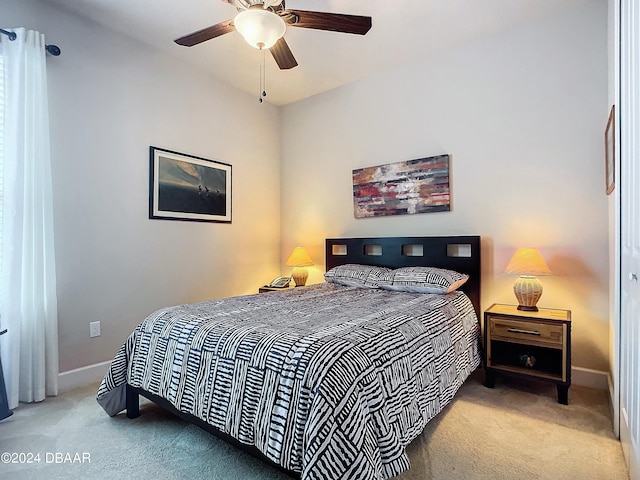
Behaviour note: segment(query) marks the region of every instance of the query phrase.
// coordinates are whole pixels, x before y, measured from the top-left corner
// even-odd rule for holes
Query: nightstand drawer
[[[500,318],[489,316],[489,326],[491,334],[491,338],[495,339],[516,340],[521,340],[529,342],[552,344],[556,344],[560,347],[563,343],[563,326],[529,321],[525,322],[517,319]]]

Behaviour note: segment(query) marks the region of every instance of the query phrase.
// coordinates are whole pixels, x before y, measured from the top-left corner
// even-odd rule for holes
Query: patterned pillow
[[[341,285],[368,288],[378,288],[378,280],[385,274],[392,271],[389,268],[366,265],[352,264],[345,264],[333,268],[326,272],[324,276],[327,283],[335,283]]]
[[[379,288],[390,290],[418,293],[435,293],[440,294],[449,293],[455,290],[461,286],[468,280],[469,276],[450,270],[431,267],[403,267],[391,271],[385,274],[379,279],[378,284]]]

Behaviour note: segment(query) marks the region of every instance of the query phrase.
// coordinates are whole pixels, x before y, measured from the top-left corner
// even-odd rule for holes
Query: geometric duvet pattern
[[[123,410],[125,382],[165,398],[180,411],[197,416],[243,443],[257,447],[266,457],[290,470],[301,473],[302,479],[389,479],[410,467],[405,448],[424,428],[425,424],[447,405],[469,374],[480,364],[479,324],[469,298],[459,292],[443,295],[396,292],[323,284],[277,292],[224,299],[166,308],[153,313],[133,331],[113,361],[98,391],[98,401],[111,416]]]

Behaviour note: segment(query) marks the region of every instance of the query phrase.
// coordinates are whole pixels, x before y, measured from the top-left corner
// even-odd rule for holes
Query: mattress
[[[125,410],[125,383],[166,399],[179,411],[198,417],[246,445],[257,447],[266,457],[289,470],[300,473],[302,480],[335,478],[384,479],[394,477],[410,467],[405,448],[449,402],[471,372],[480,365],[480,326],[469,298],[463,293],[421,294],[323,284],[277,292],[244,296],[164,308],[153,313],[136,327],[116,355],[98,390],[97,401],[110,416]]]

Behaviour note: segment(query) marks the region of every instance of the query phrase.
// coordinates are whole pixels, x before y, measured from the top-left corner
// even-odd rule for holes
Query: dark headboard
[[[368,238],[348,238],[326,239],[325,258],[327,271],[336,266],[350,263],[381,266],[392,268],[397,268],[407,266],[429,266],[454,270],[469,275],[469,279],[461,288],[470,298],[480,320],[481,259],[480,254],[480,236],[436,236],[434,237],[390,237]]]

